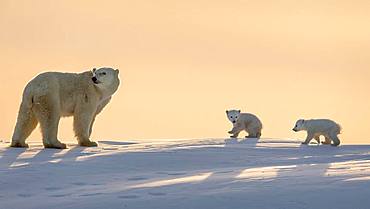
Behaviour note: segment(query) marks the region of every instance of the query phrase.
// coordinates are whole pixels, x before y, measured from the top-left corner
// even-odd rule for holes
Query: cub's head
[[[293,129],[292,130],[296,132],[304,130],[304,128],[305,120],[303,119],[301,119],[297,121]]]
[[[120,83],[119,76],[118,78],[119,72],[119,70],[117,69],[107,68],[103,68],[96,69],[95,67],[92,71],[93,77],[91,78],[93,82],[99,89],[113,93],[117,90]]]
[[[240,110],[226,110],[226,113],[228,118],[232,123],[236,123],[240,116],[241,112]]]

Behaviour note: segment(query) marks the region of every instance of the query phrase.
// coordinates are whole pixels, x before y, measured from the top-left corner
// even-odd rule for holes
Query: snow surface
[[[101,209],[131,208],[136,209],[249,209],[303,209],[307,208],[342,209],[370,209],[370,145],[344,145],[337,147],[326,145],[318,145],[302,146],[297,140],[265,139],[260,140],[250,139],[239,142],[221,139],[208,139],[206,140],[182,140],[146,142],[100,141],[98,148],[83,148],[69,143],[70,148],[65,150],[43,149],[41,144],[33,143],[29,149],[15,148],[8,148],[8,143],[0,142],[0,209],[74,209],[78,208]]]

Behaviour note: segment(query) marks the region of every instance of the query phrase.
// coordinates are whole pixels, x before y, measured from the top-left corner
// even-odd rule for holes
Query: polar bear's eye
[[[106,75],[106,72],[102,72],[102,75]]]

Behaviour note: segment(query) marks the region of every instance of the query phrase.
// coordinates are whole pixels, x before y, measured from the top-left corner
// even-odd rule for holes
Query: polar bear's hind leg
[[[259,133],[248,133],[248,135],[244,138],[260,138],[261,134]]]
[[[325,141],[322,142],[322,144],[329,144],[330,145],[331,144],[331,140],[329,136],[325,136]]]
[[[261,136],[261,128],[257,127],[253,128],[248,128],[247,130],[248,134],[249,135],[245,137],[247,138],[260,138]]]
[[[318,144],[322,143],[320,141],[320,136],[318,135],[313,138],[317,141]]]
[[[19,112],[15,129],[12,139],[11,147],[28,147],[28,144],[25,143],[26,139],[32,132],[36,127],[38,123],[37,119],[32,111],[31,106],[27,104],[27,101],[23,101],[21,104]]]

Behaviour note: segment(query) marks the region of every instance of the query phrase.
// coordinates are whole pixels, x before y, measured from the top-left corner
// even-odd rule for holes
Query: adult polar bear
[[[97,143],[89,140],[92,130],[92,128],[95,118],[109,102],[119,86],[120,82],[118,77],[119,71],[111,68],[101,68],[97,70],[94,67],[93,71],[89,71],[81,73],[70,73],[48,72],[40,74],[28,83],[24,90],[16,125],[12,139],[11,147],[28,147],[26,139],[36,127],[39,122],[40,124],[44,147],[47,148],[57,148],[62,149],[67,148],[65,144],[60,142],[57,138],[59,120],[62,117],[74,116],[74,120],[73,124],[76,137],[80,146],[97,146]]]

